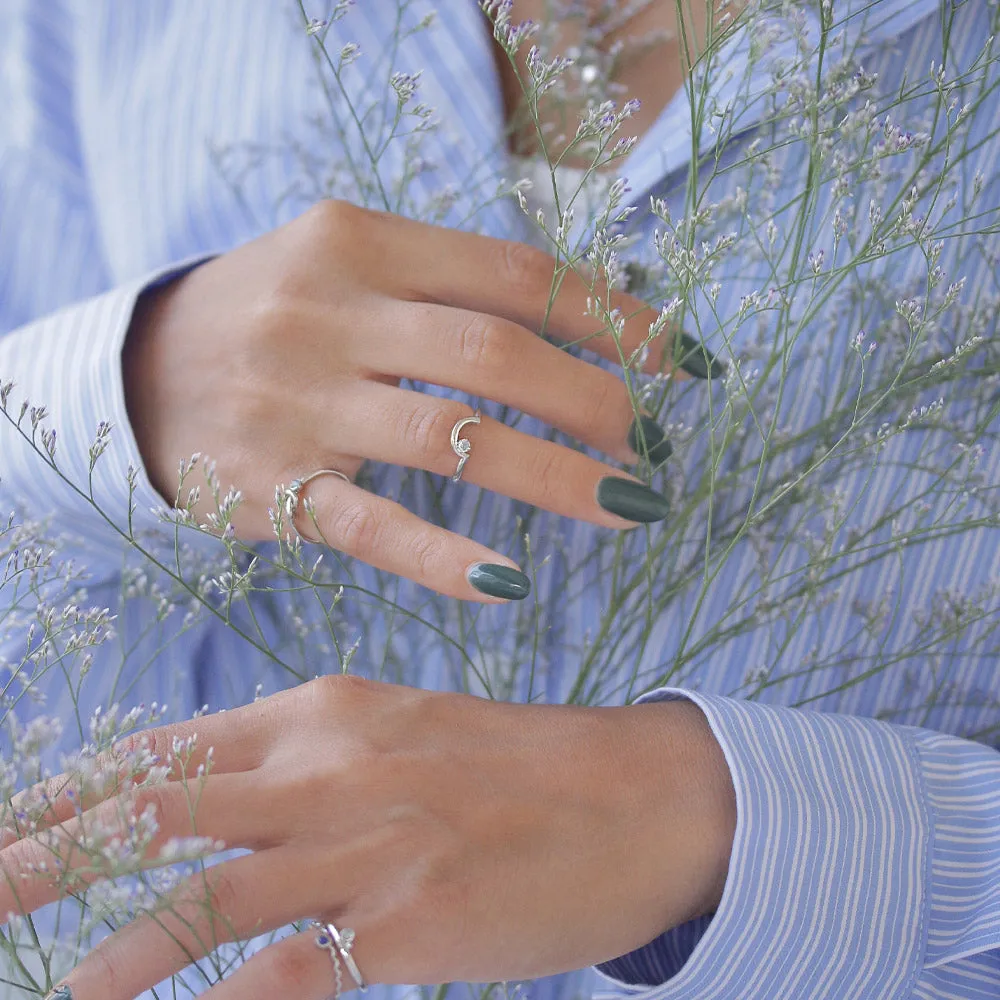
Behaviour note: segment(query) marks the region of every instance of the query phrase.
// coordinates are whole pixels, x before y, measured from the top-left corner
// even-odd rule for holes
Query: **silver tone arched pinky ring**
[[[459,434],[466,425],[481,423],[481,412],[477,408],[472,416],[463,418],[457,421],[451,430],[451,446],[459,460],[455,473],[451,477],[451,482],[460,482],[464,466],[471,455],[471,443],[468,438],[459,438]]]
[[[287,520],[301,540],[316,544],[316,541],[301,533],[295,523],[303,488],[311,481],[323,475],[335,475],[350,484],[352,480],[341,471],[333,469],[320,469],[304,477],[294,479],[284,491],[282,495]]]

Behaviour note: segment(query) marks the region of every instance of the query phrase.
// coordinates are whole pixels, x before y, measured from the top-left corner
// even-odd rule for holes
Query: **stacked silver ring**
[[[343,479],[346,483],[351,483],[350,478],[341,471],[333,469],[320,469],[304,477],[293,480],[284,491],[282,496],[287,520],[301,540],[315,544],[315,540],[308,537],[300,532],[295,522],[300,502],[302,490],[308,483],[322,475],[333,475]]]
[[[343,979],[341,965],[341,959],[362,993],[367,991],[367,987],[355,961],[351,953],[355,938],[355,932],[349,928],[339,930],[331,923],[313,920],[310,925],[318,931],[315,941],[317,947],[328,952],[334,965],[335,979],[335,1000],[339,1000],[343,991]]]

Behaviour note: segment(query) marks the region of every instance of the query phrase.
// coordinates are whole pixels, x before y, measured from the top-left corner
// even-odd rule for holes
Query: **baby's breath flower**
[[[171,864],[183,861],[191,861],[201,859],[225,850],[225,842],[208,837],[196,836],[187,837],[171,837],[164,844],[159,853],[159,859],[162,863]]]
[[[395,93],[399,105],[405,105],[411,100],[419,85],[422,71],[413,73],[395,72],[391,75],[389,83]]]

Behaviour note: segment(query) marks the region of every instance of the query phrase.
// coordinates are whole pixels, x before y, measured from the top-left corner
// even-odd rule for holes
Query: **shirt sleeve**
[[[0,431],[0,507],[15,507],[23,518],[45,525],[46,538],[60,537],[74,557],[86,558],[93,582],[106,577],[109,565],[120,569],[122,551],[128,537],[167,538],[171,535],[160,514],[166,505],[147,478],[127,416],[120,354],[138,297],[145,290],[184,274],[203,259],[177,263],[26,325],[0,339],[0,386],[13,384],[6,397]],[[42,433],[55,431],[55,452],[48,456]],[[32,409],[44,406],[46,415],[33,430]],[[185,530],[185,543],[199,535]],[[102,453],[92,461],[95,443]]]
[[[36,524],[49,542],[60,537],[60,554],[85,561],[94,583],[120,571],[125,532],[162,531],[163,523],[151,510],[165,505],[146,477],[127,418],[122,380],[121,351],[138,295],[146,288],[184,273],[199,261],[182,261],[113,289],[87,185],[87,171],[74,116],[73,14],[61,0],[40,4],[22,0],[0,0],[0,233],[0,503],[0,522],[15,508],[18,522]],[[100,427],[110,428],[106,449],[91,471],[91,452]],[[54,467],[47,457],[41,433],[55,430]],[[34,428],[32,418],[43,406],[49,415]]]
[[[728,875],[718,912],[671,930],[644,947],[596,968],[618,988],[597,997],[638,996],[652,1000],[727,1000],[781,997],[811,1000],[851,997],[983,1000],[1000,996],[1000,753],[984,745],[924,729],[856,717],[801,710],[664,687],[638,701],[690,698],[703,710],[729,764],[736,793],[738,819]]]

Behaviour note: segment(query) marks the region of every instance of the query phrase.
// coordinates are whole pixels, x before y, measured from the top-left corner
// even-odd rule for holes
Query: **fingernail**
[[[651,416],[641,415],[638,419],[633,422],[628,433],[627,440],[628,446],[638,455],[643,455],[643,445],[648,455],[649,461],[654,464],[659,464],[667,460],[672,454],[673,449],[663,429]]]
[[[625,519],[643,523],[654,522],[666,518],[669,513],[669,502],[667,498],[642,483],[620,477],[606,476],[599,481],[597,489],[597,501],[602,508]]]
[[[530,594],[531,584],[529,578],[523,573],[516,569],[505,565],[484,563],[473,564],[467,574],[467,579],[472,586],[488,596],[510,600],[522,600]]]
[[[723,377],[727,369],[726,364],[707,350],[700,340],[686,333],[681,333],[678,339],[676,365],[691,376],[702,379]]]
[[[56,988],[47,995],[43,1000],[72,1000],[73,997],[72,992],[69,986],[63,985]]]

